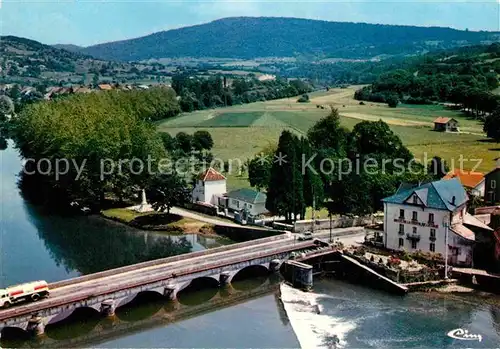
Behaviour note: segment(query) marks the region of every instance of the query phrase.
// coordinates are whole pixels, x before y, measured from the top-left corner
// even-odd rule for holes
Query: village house
[[[455,171],[450,171],[447,175],[442,178],[446,180],[454,178],[458,178],[466,190],[471,194],[479,197],[483,197],[485,192],[485,181],[484,174],[479,172],[465,171],[458,169],[453,170]]]
[[[454,132],[458,132],[459,130],[458,125],[458,121],[452,118],[442,117],[438,117],[438,118],[434,120],[434,130],[437,131]]]
[[[420,251],[439,253],[444,256],[448,247],[448,262],[453,265],[472,265],[473,259],[473,250],[476,239],[475,230],[492,233],[492,229],[467,212],[466,208],[468,197],[463,186],[457,178],[436,181],[418,185],[405,184],[400,186],[395,194],[382,200],[384,205],[384,233],[383,238],[385,247],[394,250]],[[446,235],[449,237],[446,245]]]
[[[484,175],[485,179],[485,184],[484,201],[490,204],[495,204],[499,200],[500,196],[500,189],[497,184],[498,182],[500,185],[500,166],[498,165],[492,170]]]
[[[99,84],[98,87],[99,90],[107,91],[108,90],[112,90],[114,89],[112,85],[108,84]]]
[[[223,195],[227,193],[226,184],[226,179],[221,173],[217,172],[214,168],[210,167],[196,178],[195,186],[192,192],[192,201],[195,203],[199,203],[211,205],[215,206],[219,204],[218,198]]]
[[[266,194],[261,192],[246,188],[241,188],[230,192],[225,196],[227,199],[227,207],[231,210],[237,212],[246,211],[251,216],[257,216],[267,212],[265,206],[266,198]]]

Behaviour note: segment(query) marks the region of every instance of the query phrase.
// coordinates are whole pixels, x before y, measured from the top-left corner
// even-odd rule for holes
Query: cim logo
[[[459,329],[455,329],[453,330],[448,332],[447,335],[452,338],[460,340],[476,340],[480,342],[482,341],[482,336],[479,334],[471,334],[467,331],[469,330]]]

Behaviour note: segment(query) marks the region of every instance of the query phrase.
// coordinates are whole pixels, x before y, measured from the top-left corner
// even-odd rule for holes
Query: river
[[[128,347],[142,348],[159,347],[266,348],[331,347],[338,338],[340,347],[353,348],[414,348],[418,347],[453,348],[465,347],[476,348],[495,348],[500,342],[500,311],[498,307],[471,298],[447,295],[412,294],[406,297],[396,297],[366,288],[332,280],[315,280],[314,292],[306,294],[286,288],[281,295],[283,302],[279,299],[278,280],[261,277],[235,281],[231,290],[208,289],[189,292],[180,295],[178,305],[172,304],[147,294],[129,306],[119,309],[114,320],[102,319],[83,310],[75,312],[67,321],[47,327],[44,340],[1,341],[0,346],[43,347],[86,347],[93,346],[113,348]],[[0,274],[0,287],[16,283],[39,279],[54,281],[151,259],[202,249],[219,245],[219,241],[195,235],[184,237],[141,231],[96,216],[66,217],[49,214],[45,208],[35,207],[24,200],[17,187],[17,175],[21,167],[21,162],[10,141],[8,150],[0,151]],[[463,328],[482,335],[482,341],[460,341],[446,336],[447,332],[457,328]]]

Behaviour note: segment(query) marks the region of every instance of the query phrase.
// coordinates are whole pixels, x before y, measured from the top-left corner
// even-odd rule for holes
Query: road
[[[294,238],[289,237],[282,239],[258,244],[191,258],[168,263],[141,268],[108,276],[79,282],[77,278],[74,283],[64,286],[52,289],[50,297],[42,300],[36,303],[30,303],[5,310],[0,311],[0,320],[19,315],[36,311],[62,303],[66,303],[115,291],[119,289],[124,289],[132,286],[156,281],[156,280],[170,278],[173,272],[177,275],[191,271],[199,270],[204,267],[211,268],[217,265],[232,264],[243,259],[254,259],[266,253],[271,254],[274,250],[285,249],[293,245]],[[298,248],[303,245],[306,247],[311,245],[312,241],[307,242],[302,242],[300,246],[294,245]]]
[[[273,254],[277,250],[285,250],[290,247],[298,248],[311,246],[312,241],[298,242],[296,234],[290,234],[279,240],[268,241],[253,245],[247,245],[232,249],[189,258],[189,254],[184,255],[185,259],[163,263],[115,273],[110,273],[102,277],[80,280],[77,277],[73,283],[59,287],[51,287],[51,294],[49,298],[41,300],[36,303],[29,303],[0,311],[0,320],[37,311],[63,303],[67,303],[132,287],[135,285],[146,284],[171,277],[173,273],[177,275],[198,271],[204,268],[210,269],[220,265],[234,264],[243,259],[248,260],[257,258],[264,254]],[[358,227],[353,232],[353,228],[346,229],[334,229],[335,240],[338,237],[346,245],[356,244],[365,235]],[[324,240],[329,238],[329,231],[315,233],[315,237]]]
[[[192,212],[178,207],[173,207],[170,209],[170,213],[178,215],[184,217],[189,218],[207,223],[215,225],[235,227],[243,227],[245,226],[230,222],[226,220],[214,218],[209,217]]]

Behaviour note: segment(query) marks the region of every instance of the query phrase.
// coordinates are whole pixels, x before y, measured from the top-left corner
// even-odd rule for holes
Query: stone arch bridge
[[[317,248],[313,241],[299,242],[293,237],[286,235],[271,237],[217,248],[133,265],[50,284],[51,294],[49,298],[33,303],[28,303],[0,311],[0,334],[7,328],[15,327],[24,330],[33,335],[43,334],[45,326],[66,319],[75,309],[84,307],[93,308],[105,316],[113,316],[116,308],[131,302],[140,292],[156,292],[172,300],[176,298],[177,293],[190,285],[194,280],[209,279],[221,286],[229,285],[236,274],[250,267],[261,267],[276,273],[283,263],[294,253]]]

